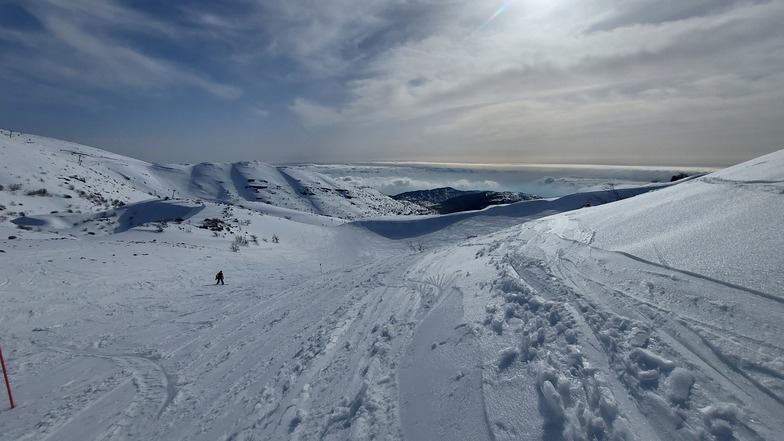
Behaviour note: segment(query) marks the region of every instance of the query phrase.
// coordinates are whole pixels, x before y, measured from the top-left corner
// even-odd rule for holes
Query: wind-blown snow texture
[[[305,167],[278,167],[260,163],[177,165],[154,165],[66,142],[2,131],[0,135],[0,217],[0,339],[18,408],[0,405],[0,438],[7,440],[258,440],[265,439],[560,440],[778,440],[784,431],[783,275],[784,151],[684,183],[532,201],[445,216],[393,216],[415,210],[366,188],[347,188]],[[226,286],[213,285],[216,271],[224,270]]]

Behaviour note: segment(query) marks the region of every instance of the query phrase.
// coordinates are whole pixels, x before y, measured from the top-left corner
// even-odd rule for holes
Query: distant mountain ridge
[[[391,196],[394,199],[399,200],[403,200],[416,203],[425,206],[439,204],[449,199],[468,194],[478,192],[476,191],[459,190],[451,187],[442,187],[440,188],[410,191]]]
[[[378,216],[427,214],[431,211],[411,202],[395,200],[373,188],[339,180],[322,174],[310,168],[273,165],[257,161],[245,161],[230,163],[154,164],[91,147],[30,134],[0,130],[0,151],[5,163],[0,169],[0,223],[29,214],[76,214],[109,210],[123,205],[164,198],[188,201],[238,205],[262,212],[274,207],[343,220],[352,220]]]
[[[474,190],[460,190],[449,187],[443,187],[434,189],[411,191],[392,196],[396,200],[416,203],[439,214],[446,214],[464,211],[480,210],[492,205],[500,205],[529,200],[541,199],[541,196],[520,192],[505,192]]]

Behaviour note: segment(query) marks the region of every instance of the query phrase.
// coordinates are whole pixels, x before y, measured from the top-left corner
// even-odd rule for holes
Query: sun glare
[[[479,26],[479,29],[482,29],[502,14],[513,4],[515,0],[506,0],[494,13]]]

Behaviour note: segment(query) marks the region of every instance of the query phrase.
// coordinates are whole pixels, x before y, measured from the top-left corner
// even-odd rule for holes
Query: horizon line
[[[709,166],[677,165],[630,165],[608,164],[570,163],[482,163],[460,162],[424,161],[368,161],[368,162],[353,163],[359,165],[403,165],[426,166],[475,167],[512,168],[566,168],[583,169],[596,168],[619,169],[658,170],[671,170],[680,169],[692,171],[717,171],[731,166]],[[322,165],[329,165],[326,162]]]

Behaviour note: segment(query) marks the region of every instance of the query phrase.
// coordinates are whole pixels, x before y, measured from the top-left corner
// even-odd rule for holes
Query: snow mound
[[[593,241],[594,246],[609,250],[621,251],[663,267],[676,269],[696,274],[784,300],[784,278],[772,276],[784,268],[784,236],[781,232],[781,221],[784,217],[784,150],[672,187],[607,206],[578,212],[568,217],[583,227],[596,231]]]

